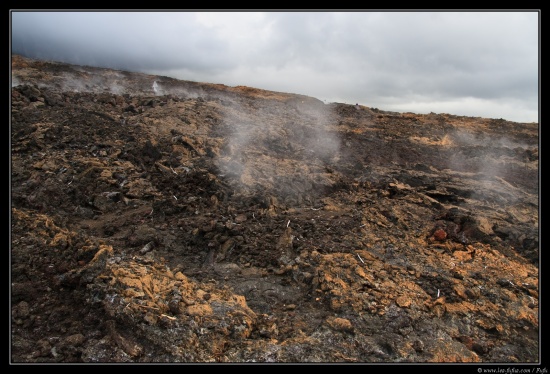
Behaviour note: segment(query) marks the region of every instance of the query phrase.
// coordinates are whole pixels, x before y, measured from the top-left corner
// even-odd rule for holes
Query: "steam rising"
[[[487,199],[498,194],[501,203],[513,204],[518,198],[518,194],[526,195],[525,189],[528,185],[523,185],[524,181],[518,180],[514,177],[514,169],[518,168],[525,169],[532,169],[533,177],[537,176],[538,163],[534,158],[534,150],[538,149],[538,145],[531,145],[514,142],[503,136],[497,137],[492,137],[482,134],[474,134],[465,130],[458,130],[449,135],[453,147],[462,150],[454,154],[450,159],[448,164],[451,170],[455,170],[475,173],[475,177],[482,185],[483,189],[477,189],[472,193],[479,199]]]
[[[311,205],[316,198],[321,196],[335,184],[330,165],[339,159],[340,142],[328,107],[319,100],[305,96],[271,92],[266,99],[260,95],[248,95],[245,88],[241,93],[238,88],[217,87],[150,75],[89,67],[72,66],[70,71],[50,76],[40,82],[41,87],[54,86],[65,91],[159,96],[168,95],[189,99],[201,97],[216,105],[223,120],[216,129],[221,135],[218,143],[223,145],[215,161],[222,177],[232,184],[238,193],[250,195],[263,192],[290,205]],[[25,76],[13,77],[12,84],[25,84]],[[129,73],[136,83],[128,86]]]
[[[265,98],[260,90],[253,95],[248,95],[245,89],[220,87],[175,80],[170,78],[96,68],[72,66],[70,71],[48,76],[40,82],[41,87],[54,86],[65,91],[123,94],[156,95],[173,95],[184,99],[205,98],[214,106],[223,119],[209,136],[222,146],[215,153],[215,162],[221,177],[228,181],[238,194],[270,196],[282,200],[289,206],[311,205],[333,187],[337,178],[332,167],[345,158],[340,151],[340,140],[336,126],[338,122],[332,115],[332,109],[319,100],[310,97],[272,92]],[[489,137],[486,132],[476,133],[463,129],[455,130],[444,135],[441,145],[455,149],[449,155],[447,165],[452,172],[475,174],[475,179],[483,185],[482,189],[472,188],[472,193],[484,198],[496,191],[509,203],[513,203],[516,195],[532,184],[516,178],[518,168],[531,170],[534,179],[538,177],[538,144],[523,144],[511,141],[503,135]],[[27,84],[26,75],[12,76],[12,86]],[[136,86],[127,86],[128,74],[132,74]]]
[[[244,193],[252,193],[259,190],[270,190],[273,195],[286,200],[290,204],[308,204],[332,184],[326,165],[338,158],[340,142],[335,132],[330,131],[332,124],[329,113],[322,102],[309,98],[305,100],[291,100],[285,101],[269,100],[265,101],[248,99],[240,102],[233,100],[226,102],[224,125],[228,132],[223,152],[217,162],[222,174],[236,185]]]

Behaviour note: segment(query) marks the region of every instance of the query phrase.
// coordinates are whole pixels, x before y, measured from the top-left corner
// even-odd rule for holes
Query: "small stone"
[[[399,296],[396,300],[397,305],[403,308],[407,308],[410,306],[411,302],[410,298],[409,298],[405,296]]]
[[[433,236],[435,240],[440,241],[444,241],[447,237],[447,233],[442,229],[438,229],[434,232]]]
[[[239,214],[241,215],[237,215],[234,220],[236,224],[237,223],[241,223],[246,221],[247,220],[247,216],[244,214]]]
[[[353,327],[351,323],[348,319],[340,318],[334,318],[327,320],[327,321],[332,328],[339,331],[353,331]]]
[[[413,349],[417,352],[423,352],[424,348],[424,343],[420,340],[415,340],[412,344]]]

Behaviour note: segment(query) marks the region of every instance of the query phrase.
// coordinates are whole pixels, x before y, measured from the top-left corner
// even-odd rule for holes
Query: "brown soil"
[[[177,80],[166,77],[32,60],[13,55],[11,105],[11,325],[11,363],[290,362],[299,363],[540,363],[539,269],[539,124],[441,114],[394,113],[360,105],[330,104],[302,95]]]

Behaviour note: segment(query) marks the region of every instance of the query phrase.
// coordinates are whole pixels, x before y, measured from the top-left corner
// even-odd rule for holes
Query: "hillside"
[[[167,77],[12,57],[11,105],[11,250],[10,255],[11,363],[273,362],[386,363],[540,363],[539,260],[539,124],[442,114],[395,113],[362,105],[327,103],[303,95],[178,80]]]

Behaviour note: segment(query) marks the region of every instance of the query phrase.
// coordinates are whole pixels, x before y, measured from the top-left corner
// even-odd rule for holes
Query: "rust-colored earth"
[[[13,57],[11,101],[11,238],[10,261],[11,363],[188,363],[193,362],[272,363],[540,363],[539,258],[539,124],[441,114],[396,113],[361,105],[327,104],[308,96],[177,80],[172,78]]]

